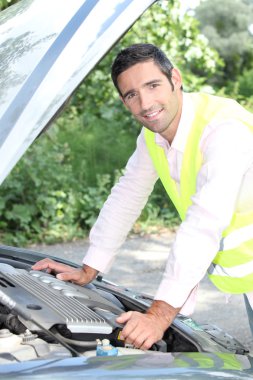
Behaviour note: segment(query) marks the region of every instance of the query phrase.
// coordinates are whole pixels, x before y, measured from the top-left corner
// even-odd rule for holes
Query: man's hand
[[[86,265],[81,268],[74,268],[70,266],[54,261],[48,258],[36,262],[32,267],[33,270],[45,270],[49,273],[55,273],[57,278],[64,281],[71,281],[76,284],[80,285],[84,285],[89,283],[95,278],[98,273],[97,270]]]
[[[180,310],[180,308],[175,308],[163,301],[155,300],[151,306],[145,314],[137,312],[131,311],[121,314],[117,319],[117,323],[126,323],[126,324],[122,331],[122,336],[126,342],[132,344],[137,348],[144,350],[148,349],[156,342],[162,338],[164,333],[171,324],[176,316]]]

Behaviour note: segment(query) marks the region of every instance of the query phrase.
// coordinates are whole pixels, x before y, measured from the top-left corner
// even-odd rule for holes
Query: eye
[[[132,92],[128,94],[127,95],[125,98],[126,101],[128,101],[134,98],[137,94],[136,92]]]
[[[161,84],[157,83],[151,83],[149,87],[152,89],[157,87]]]

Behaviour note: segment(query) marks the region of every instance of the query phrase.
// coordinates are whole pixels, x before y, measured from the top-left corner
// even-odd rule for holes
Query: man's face
[[[173,91],[171,84],[166,76],[161,71],[159,67],[151,60],[146,62],[136,64],[120,74],[118,77],[118,86],[122,95],[122,100],[134,117],[143,125],[154,132],[159,133],[171,143],[175,135],[180,118],[182,105],[182,92],[180,88],[182,83],[179,71],[173,68],[172,75],[172,81],[175,86]]]

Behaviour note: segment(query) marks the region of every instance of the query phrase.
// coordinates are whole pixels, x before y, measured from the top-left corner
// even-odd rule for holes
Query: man
[[[90,234],[90,247],[84,259],[82,268],[77,270],[46,259],[34,265],[33,269],[55,271],[60,279],[73,281],[78,284],[85,284],[93,280],[99,271],[106,272],[110,267],[116,252],[124,241],[133,224],[144,206],[158,176],[179,212],[182,220],[169,256],[163,278],[151,306],[145,314],[130,311],[118,317],[118,322],[126,324],[122,332],[126,341],[141,349],[148,349],[155,342],[162,338],[164,331],[168,328],[179,311],[185,314],[192,313],[198,284],[208,270],[212,280],[218,288],[225,292],[248,294],[246,299],[249,318],[253,322],[253,198],[252,192],[253,180],[253,115],[246,111],[234,101],[202,94],[187,94],[182,91],[182,79],[180,73],[171,63],[161,50],[150,44],[136,44],[120,52],[113,63],[112,70],[112,79],[124,104],[134,117],[144,126],[138,138],[136,150],[128,162],[125,174],[114,188],[104,205]]]

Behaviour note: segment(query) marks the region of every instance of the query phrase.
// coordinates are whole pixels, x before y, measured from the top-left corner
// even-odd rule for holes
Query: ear
[[[175,89],[180,89],[182,85],[182,79],[180,71],[176,68],[173,68],[172,71],[172,75],[171,79]]]

